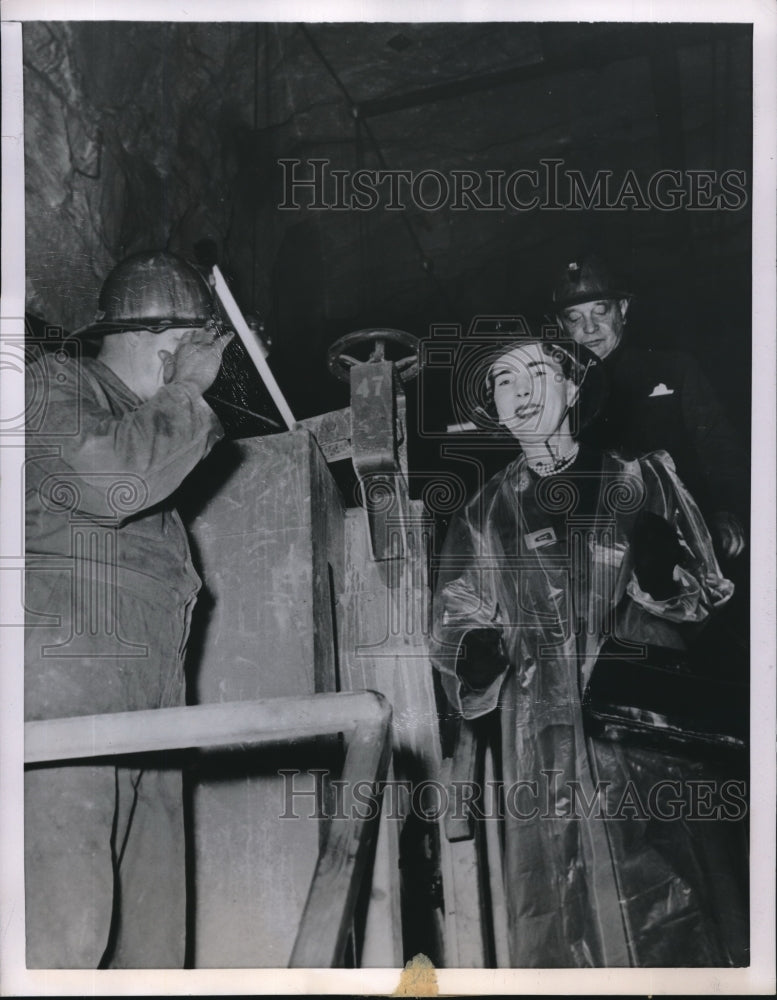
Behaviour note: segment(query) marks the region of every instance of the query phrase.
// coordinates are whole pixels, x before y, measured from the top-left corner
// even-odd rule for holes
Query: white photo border
[[[343,0],[318,4],[311,0],[181,0],[2,0],[2,308],[0,340],[16,339],[24,333],[24,167],[20,21],[34,20],[221,21],[533,21],[732,22],[753,24],[754,87],[753,226],[752,269],[753,305],[752,432],[752,522],[753,550],[751,616],[752,627],[751,898],[751,966],[746,969],[437,970],[437,986],[441,994],[772,994],[775,988],[775,551],[775,466],[777,418],[775,414],[775,301],[777,102],[773,67],[777,50],[777,7],[757,0],[686,0],[681,6],[671,0],[634,0],[626,5],[615,0],[524,0],[512,4],[505,0],[398,0]],[[24,897],[22,832],[23,729],[21,570],[24,561],[21,522],[23,435],[4,437],[0,455],[0,618],[0,725],[0,995],[299,994],[390,994],[399,986],[400,970],[251,970],[27,971],[24,966]],[[11,421],[24,410],[22,369],[3,365],[0,395],[0,421]]]

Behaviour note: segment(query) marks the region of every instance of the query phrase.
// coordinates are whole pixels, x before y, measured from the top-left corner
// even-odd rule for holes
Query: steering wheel
[[[354,365],[369,362],[393,361],[398,377],[404,383],[416,377],[419,370],[419,340],[415,335],[398,329],[370,328],[349,333],[340,338],[329,347],[327,356],[328,366],[331,373],[340,380],[346,382],[350,381],[350,370]],[[388,344],[400,346],[410,352],[395,360],[386,356],[386,348]],[[372,351],[368,358],[361,360],[348,353],[357,347],[372,346]]]

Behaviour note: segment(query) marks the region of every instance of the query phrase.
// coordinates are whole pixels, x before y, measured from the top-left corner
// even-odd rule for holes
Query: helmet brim
[[[215,329],[223,332],[228,327],[219,316],[212,316],[204,319],[200,317],[188,318],[177,318],[173,320],[161,320],[157,318],[147,318],[127,319],[120,322],[112,321],[96,321],[68,334],[66,339],[75,338],[95,338],[115,333],[119,333],[137,330],[145,330],[156,334],[165,332],[171,329],[200,329],[212,325]]]
[[[558,301],[553,301],[551,305],[552,311],[556,313],[564,309],[587,302],[610,300],[618,300],[625,299],[630,300],[634,297],[633,293],[625,290],[609,289],[594,289],[567,296]]]

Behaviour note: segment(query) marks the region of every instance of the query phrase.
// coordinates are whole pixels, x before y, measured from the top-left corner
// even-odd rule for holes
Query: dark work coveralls
[[[25,718],[31,720],[158,708],[184,704],[183,660],[191,612],[201,581],[193,568],[184,524],[166,500],[224,432],[217,418],[194,386],[167,384],[145,403],[99,360],[79,360],[57,351],[29,366],[27,384]],[[160,967],[181,967],[184,959],[185,885],[181,776],[179,768],[134,768],[87,764],[33,768],[25,775],[25,862],[28,966],[33,968]]]

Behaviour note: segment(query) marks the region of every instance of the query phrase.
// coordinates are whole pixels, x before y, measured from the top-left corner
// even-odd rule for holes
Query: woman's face
[[[493,381],[495,405],[499,421],[515,437],[523,441],[545,441],[568,420],[568,408],[574,400],[577,390],[573,383],[565,377],[559,364],[535,342],[513,349],[502,356],[491,366],[489,374]]]

